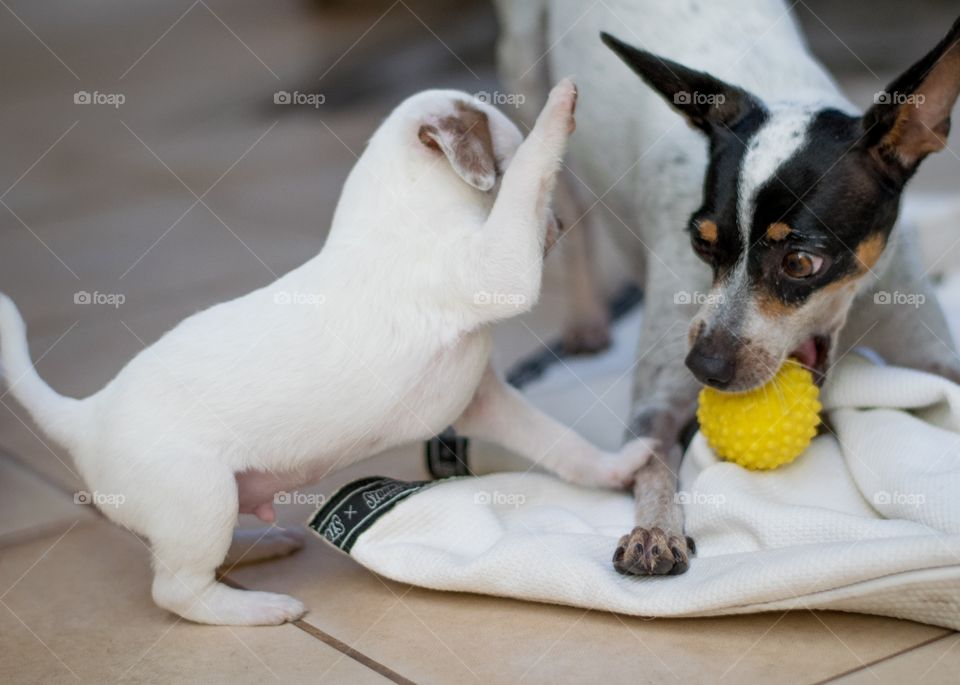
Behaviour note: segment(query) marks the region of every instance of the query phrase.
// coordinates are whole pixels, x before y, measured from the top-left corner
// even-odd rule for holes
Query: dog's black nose
[[[736,360],[734,355],[711,355],[699,350],[695,345],[686,357],[685,364],[699,381],[705,384],[721,390],[727,387],[733,379],[736,371]]]

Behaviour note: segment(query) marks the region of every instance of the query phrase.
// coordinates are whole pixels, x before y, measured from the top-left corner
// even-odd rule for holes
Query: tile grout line
[[[401,675],[387,666],[367,655],[357,650],[323,630],[301,618],[289,624],[293,626],[371,670],[400,685],[416,685],[415,682]],[[225,575],[218,575],[218,579],[225,584],[233,588],[248,591],[246,587]]]
[[[840,680],[840,679],[865,670],[880,663],[885,662],[958,634],[957,631],[953,631],[948,629],[944,629],[945,632],[922,641],[914,645],[906,647],[890,654],[878,658],[859,666],[852,668],[816,682],[811,685],[826,685]]]
[[[341,652],[346,656],[353,659],[362,665],[390,680],[401,685],[416,685],[414,682],[404,677],[383,664],[360,652],[302,619],[298,619],[293,625],[316,639]]]
[[[405,677],[369,656],[357,650],[326,632],[301,619],[290,623],[290,624],[371,670],[400,685],[416,685],[415,682]],[[15,465],[41,480],[46,484],[65,494],[72,494],[61,484],[44,472],[34,467],[26,460],[18,456],[10,449],[0,445],[0,455],[9,459]],[[59,526],[52,523],[48,526],[42,526],[31,529],[40,533],[42,537],[59,531]],[[249,590],[227,576],[218,576],[220,581],[238,589]],[[0,547],[14,546],[28,540],[9,540],[7,545],[0,538]],[[92,507],[97,517],[112,525],[116,525],[102,514],[96,507]]]

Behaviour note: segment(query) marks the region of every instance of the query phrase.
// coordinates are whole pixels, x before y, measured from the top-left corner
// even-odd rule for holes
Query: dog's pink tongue
[[[796,358],[804,367],[813,368],[817,361],[817,352],[816,343],[812,337],[803,343],[797,349],[792,352],[790,356]]]

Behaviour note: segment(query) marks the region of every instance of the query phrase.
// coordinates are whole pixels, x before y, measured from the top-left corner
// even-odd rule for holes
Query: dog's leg
[[[175,501],[168,500],[145,509],[148,518],[139,526],[151,541],[155,574],[151,594],[158,605],[189,620],[201,623],[227,625],[276,625],[299,618],[307,610],[297,599],[280,594],[234,589],[216,581],[215,571],[227,554],[238,513],[237,485],[233,474],[225,466],[183,459],[167,466],[163,476],[169,480],[158,491],[177,494]]]
[[[606,349],[610,343],[610,323],[606,305],[599,286],[599,280],[595,267],[593,251],[596,230],[577,192],[569,173],[561,172],[558,178],[558,190],[555,201],[556,211],[567,226],[561,237],[559,244],[565,265],[564,282],[567,304],[567,318],[564,325],[563,336],[564,351],[568,354],[592,354]]]
[[[652,261],[647,285],[646,312],[638,348],[638,359],[634,380],[634,395],[627,440],[642,436],[655,439],[658,446],[653,459],[637,473],[634,488],[636,504],[636,528],[621,538],[613,557],[614,566],[620,573],[640,575],[678,574],[687,570],[694,542],[684,536],[683,511],[675,496],[682,451],[678,443],[681,431],[694,417],[698,384],[683,362],[687,349],[687,335],[690,322],[696,312],[696,304],[678,304],[677,290],[705,290],[709,279],[695,269],[684,268],[687,255],[678,253],[671,259],[670,246],[661,246],[660,252],[673,269],[683,274],[682,280],[668,271],[662,262]],[[682,245],[674,250],[689,249]]]
[[[240,529],[234,531],[231,545],[221,566],[228,567],[271,559],[289,555],[301,549],[304,544],[304,535],[294,530],[290,530],[277,527]]]
[[[570,178],[570,174],[561,172],[557,183],[561,185],[556,195],[557,215],[569,227],[560,240],[560,251],[565,265],[564,284],[567,312],[563,335],[564,349],[568,354],[591,354],[605,349],[610,344],[609,319],[591,257],[591,242],[595,228],[585,214],[586,206],[576,192],[576,182]],[[520,3],[509,0],[499,0],[494,3],[501,28],[497,43],[497,61],[500,78],[508,92],[524,96],[517,106],[516,117],[528,128],[532,128],[540,108],[546,102],[550,83],[549,60],[542,57],[548,52],[547,27],[550,3],[543,0],[530,0]]]
[[[473,245],[466,251],[465,268],[476,270],[467,279],[467,295],[475,306],[475,316],[482,322],[508,317],[533,307],[539,296],[542,275],[544,247],[549,216],[549,204],[568,137],[574,129],[573,112],[576,100],[576,89],[572,81],[565,79],[552,90],[547,102],[530,134],[518,148],[503,177],[498,195],[482,230],[476,232]],[[476,296],[479,291],[486,291],[494,296],[479,304]]]
[[[489,440],[505,447],[573,483],[614,488],[628,487],[633,481],[635,473],[648,461],[652,452],[650,443],[642,440],[632,441],[618,453],[607,453],[600,450],[571,429],[536,409],[518,392],[501,381],[489,365],[471,403],[454,425],[458,433]]]

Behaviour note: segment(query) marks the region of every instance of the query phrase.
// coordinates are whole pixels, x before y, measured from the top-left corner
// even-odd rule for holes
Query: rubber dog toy
[[[820,419],[819,390],[810,371],[791,359],[786,362],[771,381],[756,389],[741,393],[725,393],[706,386],[700,393],[697,415],[701,431],[710,445],[720,457],[751,470],[769,470],[793,462],[807,447],[816,434]]]

